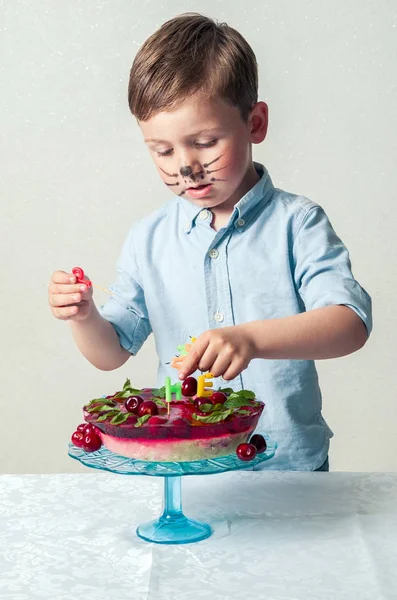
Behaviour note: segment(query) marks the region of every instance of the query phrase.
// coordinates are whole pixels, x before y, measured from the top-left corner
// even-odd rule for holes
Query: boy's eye
[[[157,155],[160,156],[168,156],[172,154],[172,149],[167,149],[169,150],[161,151],[157,151]]]
[[[205,143],[195,142],[195,146],[198,148],[208,148],[213,146],[217,143],[217,138]],[[173,149],[171,148],[163,151],[157,150],[157,155],[161,157],[165,157],[169,156],[173,153]]]
[[[214,139],[208,142],[204,143],[202,143],[196,142],[196,146],[202,148],[207,148],[215,145],[216,144],[218,140],[216,139]]]

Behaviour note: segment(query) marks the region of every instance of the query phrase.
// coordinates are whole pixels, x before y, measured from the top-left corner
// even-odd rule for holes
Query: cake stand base
[[[136,531],[137,535],[146,541],[162,544],[183,544],[195,542],[205,539],[211,535],[212,529],[208,524],[199,522],[188,518],[182,513],[181,494],[181,476],[169,476],[164,478],[164,512],[160,518],[140,525]]]
[[[207,524],[192,520],[183,516],[176,519],[167,519],[163,517],[153,521],[140,525],[136,530],[137,535],[144,540],[160,544],[183,544],[201,541],[209,537],[212,533],[211,527]]]

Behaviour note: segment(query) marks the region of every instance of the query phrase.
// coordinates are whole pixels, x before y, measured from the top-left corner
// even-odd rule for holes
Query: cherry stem
[[[109,294],[112,294],[112,292],[106,288],[104,288],[95,284],[91,282],[93,287],[94,287]]]

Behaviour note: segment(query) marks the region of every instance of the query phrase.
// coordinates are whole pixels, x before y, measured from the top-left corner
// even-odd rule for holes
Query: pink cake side
[[[213,438],[193,439],[158,439],[138,438],[132,439],[115,437],[101,432],[100,435],[103,443],[107,449],[119,455],[144,461],[177,462],[186,461],[201,460],[213,458],[217,458],[234,453],[238,445],[246,441],[254,430],[254,426],[245,432],[224,434]]]

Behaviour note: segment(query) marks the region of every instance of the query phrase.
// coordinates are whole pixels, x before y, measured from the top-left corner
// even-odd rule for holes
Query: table
[[[5,600],[31,600],[37,598],[60,600],[229,600],[245,598],[273,600],[396,600],[397,593],[397,474],[251,472],[246,471],[182,478],[184,507],[189,516],[207,521],[214,529],[214,534],[202,542],[180,546],[161,546],[144,542],[135,535],[135,527],[141,522],[158,516],[161,508],[163,481],[158,478],[115,475],[101,472],[81,474],[31,475],[0,475],[0,599]]]

